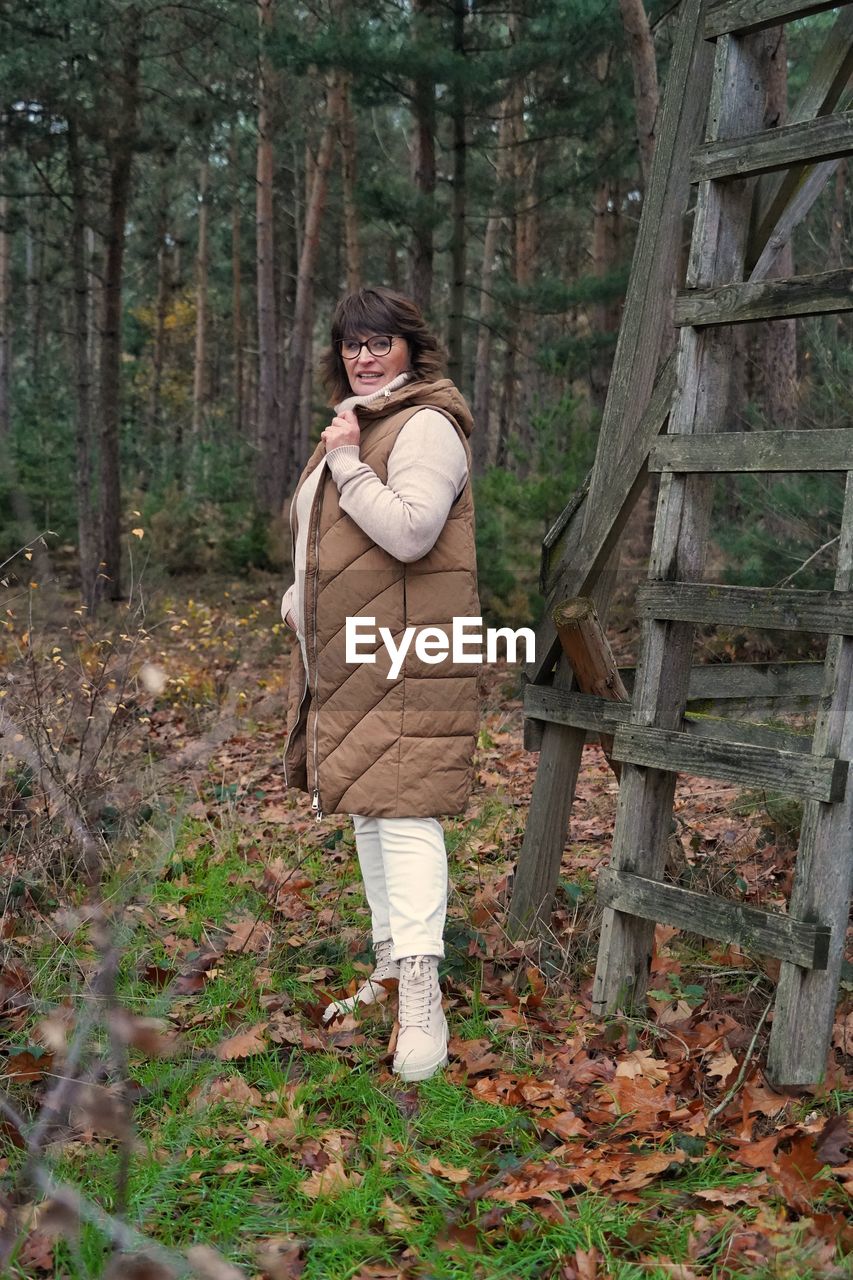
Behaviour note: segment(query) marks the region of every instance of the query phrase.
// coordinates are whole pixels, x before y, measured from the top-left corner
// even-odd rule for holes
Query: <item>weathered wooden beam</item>
[[[727,780],[753,787],[768,787],[799,797],[833,803],[844,797],[849,762],[833,758],[800,754],[735,742],[721,743],[678,731],[634,724],[619,726],[614,738],[614,756],[621,761],[648,768]]]
[[[830,1042],[842,963],[853,873],[853,787],[848,787],[842,803],[830,806],[812,802],[805,804],[800,843],[789,909],[793,917],[818,920],[830,926],[832,933],[827,967],[822,974],[809,972],[794,964],[782,964],[768,1055],[768,1069],[774,1082],[781,1085],[811,1084],[823,1079]],[[824,755],[853,759],[853,637],[833,637],[828,646],[824,688],[815,729],[813,750]],[[847,474],[835,584],[839,594],[853,590],[853,472]]]
[[[686,582],[648,582],[637,590],[637,608],[642,617],[707,625],[743,626],[833,634],[853,635],[853,591],[846,592],[742,587]]]
[[[688,694],[688,702],[707,700],[728,701],[737,699],[764,700],[816,698],[821,692],[823,681],[823,664],[818,662],[776,663],[718,663],[693,666],[690,672]],[[630,688],[630,677],[623,670],[623,679]]]
[[[740,178],[786,169],[798,162],[816,162],[853,155],[853,112],[844,112],[796,124],[781,126],[742,138],[706,144],[693,155],[690,172],[691,182],[715,179]]]
[[[717,288],[684,290],[677,295],[675,306],[675,323],[679,326],[733,325],[758,320],[815,315],[853,310],[853,267],[815,275],[751,283],[729,284]]]
[[[649,472],[673,471],[678,472],[738,473],[743,472],[803,472],[846,471],[853,468],[853,432],[848,428],[822,430],[734,432],[704,436],[663,436],[652,447],[649,460]]]
[[[843,0],[725,0],[712,6],[706,11],[704,34],[706,39],[713,39],[729,33],[744,34],[761,30],[784,22],[791,21],[838,6]]]
[[[540,560],[539,589],[543,596],[548,594],[552,561],[559,557],[562,561],[572,554],[572,549],[579,541],[583,523],[583,507],[588,497],[591,478],[591,470],[580,486],[575,490],[566,506],[546,533],[542,541]]]
[[[527,666],[526,673],[531,682],[539,682],[552,668],[561,649],[550,611],[559,600],[571,596],[587,594],[601,572],[620,536],[647,479],[646,459],[652,443],[666,424],[675,381],[675,359],[671,356],[664,365],[656,382],[651,400],[636,432],[622,458],[622,464],[609,489],[605,491],[594,511],[589,506],[589,496],[550,549],[547,566],[543,563],[542,574],[546,599],[545,611],[536,632],[535,661]]]
[[[621,780],[611,858],[614,868],[662,880],[668,846],[676,775],[664,768],[642,768],[627,763]],[[720,431],[726,421],[734,334],[727,328],[699,329],[686,327],[679,334],[675,395],[670,416],[670,435]],[[689,288],[703,291],[742,278],[752,195],[749,183],[703,183],[699,186],[687,278]],[[709,476],[662,475],[649,569],[652,578],[701,579],[707,551],[712,490]],[[764,35],[724,36],[715,45],[715,68],[708,108],[708,141],[741,136],[762,128],[765,103],[764,84],[769,50]],[[642,649],[632,701],[632,718],[639,727],[652,724],[676,731],[685,710],[692,655],[693,627],[650,620],[644,623]],[[641,1005],[648,980],[654,925],[608,908],[604,910],[592,996],[592,1007],[597,1015],[625,1005]]]
[[[681,0],[676,40],[667,80],[651,174],[646,192],[601,428],[590,493],[582,508],[583,536],[564,554],[559,537],[551,548],[543,573],[547,608],[536,638],[536,662],[527,668],[528,678],[535,682],[552,669],[560,647],[549,611],[561,598],[587,593],[610,553],[645,483],[645,462],[650,444],[666,422],[674,384],[674,361],[671,357],[657,374],[665,336],[670,330],[670,298],[676,275],[682,218],[689,190],[688,171],[690,153],[701,140],[713,67],[713,50],[702,38],[701,0]]]
[[[507,921],[507,932],[514,938],[540,937],[547,933],[582,755],[586,734],[582,728],[552,722],[543,724],[539,758],[523,840],[517,863]],[[573,677],[567,660],[561,656],[555,677],[554,692],[570,690]]]
[[[592,600],[584,596],[564,602],[555,609],[553,615],[560,643],[574,673],[576,683],[581,693],[628,705],[628,695],[619,673],[616,662]],[[620,773],[619,765],[612,758],[613,736],[605,731],[600,734],[601,748],[618,779]]]
[[[524,713],[534,723],[545,722],[569,725],[580,728],[597,737],[612,736],[618,727],[630,722],[630,704],[571,691],[528,685],[524,694]],[[682,731],[698,738],[726,742],[731,741],[807,754],[811,746],[811,736],[728,717],[712,718],[707,715],[697,715],[689,712],[681,727]]]
[[[697,893],[668,883],[655,881],[626,872],[606,868],[599,872],[598,897],[601,905],[641,918],[673,926],[725,942],[733,942],[753,953],[768,954],[809,969],[821,970],[826,968],[831,930],[826,926],[747,906],[713,895]]]
[[[772,261],[771,240],[779,247],[787,241],[787,235],[810,208],[831,170],[831,163],[810,170],[810,166],[795,166],[782,175],[768,175],[759,181],[755,195],[752,224],[746,258],[750,279],[758,277],[758,264],[763,262],[762,270],[765,275]],[[804,89],[791,109],[788,124],[796,124],[828,114],[846,104],[850,79],[853,72],[853,6],[848,5],[839,14],[820,51]]]
[[[804,166],[798,170],[802,180],[792,191],[787,202],[779,212],[773,229],[765,228],[766,240],[761,248],[756,248],[757,259],[750,257],[747,264],[754,262],[747,277],[749,283],[756,283],[767,278],[781,250],[788,242],[794,230],[807,215],[837,168],[839,161],[833,160],[813,166]]]

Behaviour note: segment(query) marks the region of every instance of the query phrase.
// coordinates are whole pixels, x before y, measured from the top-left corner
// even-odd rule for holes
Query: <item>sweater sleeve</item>
[[[340,506],[378,545],[403,562],[415,561],[425,555],[435,543],[447,519],[452,503],[464,487],[468,474],[466,453],[455,429],[444,415],[426,407],[414,414],[401,430],[389,456],[387,484],[383,484],[371,467],[360,461],[358,446],[342,446],[327,455],[328,466],[340,492]]]
[[[295,582],[287,588],[282,598],[281,605],[281,614],[282,620],[286,622],[288,613],[294,608],[294,600]]]

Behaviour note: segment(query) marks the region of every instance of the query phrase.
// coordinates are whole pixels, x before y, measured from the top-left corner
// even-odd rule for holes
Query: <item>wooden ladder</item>
[[[705,144],[692,155],[691,180],[699,185],[686,288],[676,298],[675,319],[679,329],[675,389],[667,432],[651,450],[650,470],[662,473],[647,582],[638,593],[644,636],[631,703],[615,728],[613,755],[622,765],[611,862],[598,881],[604,915],[593,993],[594,1010],[600,1014],[643,1001],[656,922],[669,923],[708,937],[739,942],[778,957],[782,961],[768,1056],[769,1075],[782,1086],[817,1082],[824,1071],[841,968],[853,863],[853,783],[847,780],[853,749],[853,430],[727,432],[734,324],[853,309],[853,269],[771,282],[750,255],[757,224],[778,223],[778,213],[826,161],[853,153],[853,112],[838,111],[852,67],[835,71],[837,90],[826,114],[762,132],[763,79],[758,60],[762,28],[832,6],[769,0],[724,0],[705,13],[705,37],[717,41]],[[714,472],[841,471],[847,474],[834,590],[825,592],[711,585],[703,583]],[[789,915],[761,911],[663,882],[665,856],[678,771],[782,790],[804,800],[804,817]],[[714,741],[687,732],[683,719],[688,696],[694,627],[711,623],[820,632],[829,636],[816,728],[809,753],[776,746],[769,728],[756,740],[733,729],[734,741]]]

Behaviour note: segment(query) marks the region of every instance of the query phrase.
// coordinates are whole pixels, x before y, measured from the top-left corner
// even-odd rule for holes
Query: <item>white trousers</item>
[[[372,918],[373,943],[391,938],[393,944],[392,957],[396,960],[415,955],[444,956],[443,934],[445,921],[448,889],[447,857],[442,826],[436,818],[376,818],[353,814],[352,818],[355,831],[357,853]]]

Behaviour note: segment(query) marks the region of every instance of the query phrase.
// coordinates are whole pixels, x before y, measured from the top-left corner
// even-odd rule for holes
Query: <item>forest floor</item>
[[[452,887],[442,977],[452,1038],[449,1068],[425,1084],[406,1087],[390,1072],[394,998],[324,1027],[323,1008],[370,971],[369,924],[348,821],[311,819],[305,797],[286,793],[281,767],[289,642],[278,622],[277,588],[260,574],[251,581],[176,585],[88,622],[69,596],[7,585],[0,657],[0,838],[4,1119],[0,1120],[0,1241],[9,1277],[255,1277],[605,1280],[843,1276],[853,1250],[850,1079],[853,1027],[849,987],[843,990],[824,1084],[808,1090],[776,1092],[762,1073],[775,971],[772,960],[657,927],[648,1016],[599,1020],[589,1012],[598,923],[594,881],[609,848],[617,786],[599,748],[587,747],[547,945],[513,943],[504,926],[513,867],[520,847],[538,757],[524,751],[515,672],[492,668],[486,680],[475,792],[464,818],[446,823]],[[682,882],[756,905],[781,907],[791,880],[796,816],[789,805],[701,779],[679,784],[675,844]],[[80,815],[95,829],[103,861],[99,876],[73,836]]]

